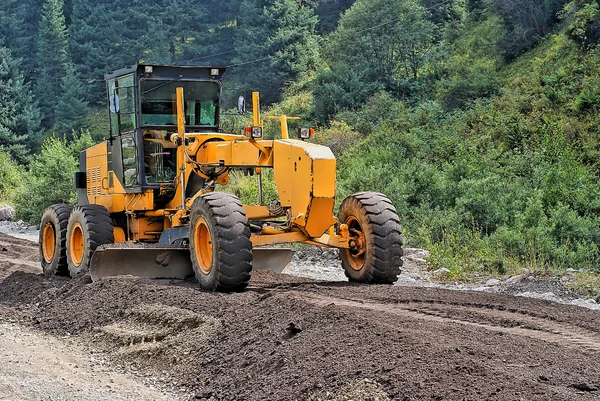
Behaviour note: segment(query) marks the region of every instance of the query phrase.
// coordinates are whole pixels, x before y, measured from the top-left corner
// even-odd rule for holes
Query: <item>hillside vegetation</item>
[[[594,0],[445,0],[353,0],[237,0],[229,2],[180,0],[123,1],[47,0],[7,0],[0,10],[0,134],[0,202],[12,202],[20,215],[35,223],[45,204],[74,200],[69,186],[78,150],[106,136],[102,73],[136,62],[227,65],[226,86],[260,91],[270,113],[297,115],[318,128],[315,141],[330,146],[338,157],[338,202],[351,193],[366,190],[384,192],[394,201],[403,222],[407,245],[430,249],[432,268],[447,267],[454,278],[467,278],[475,272],[506,273],[522,268],[600,270],[600,192],[598,188],[600,116],[600,4]],[[234,188],[242,197],[254,197],[253,183],[241,177]],[[16,22],[29,29],[12,29]],[[35,195],[27,196],[33,188],[39,188]],[[238,126],[233,121],[222,128]]]

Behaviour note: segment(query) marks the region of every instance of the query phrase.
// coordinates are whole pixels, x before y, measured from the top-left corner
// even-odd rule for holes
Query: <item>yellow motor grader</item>
[[[290,250],[272,245],[298,242],[340,249],[341,263],[350,280],[368,283],[394,283],[400,273],[402,250],[401,228],[395,208],[387,197],[380,193],[362,192],[349,196],[343,201],[337,218],[333,215],[335,198],[336,160],[329,148],[307,142],[315,132],[309,128],[299,128],[295,139],[289,138],[287,116],[277,116],[281,124],[281,139],[264,140],[258,93],[252,93],[253,124],[237,135],[224,133],[219,129],[223,67],[190,67],[151,65],[134,65],[105,75],[110,121],[110,134],[107,140],[82,152],[79,171],[74,175],[79,200],[76,206],[62,204],[52,205],[45,210],[40,224],[40,248],[42,269],[48,275],[68,275],[75,277],[88,272],[94,278],[125,274],[155,278],[184,278],[193,273],[203,290],[238,291],[247,287],[253,267],[279,270],[291,260]],[[244,205],[232,194],[215,191],[216,185],[227,185],[232,170],[257,175],[260,204]],[[261,185],[264,169],[272,169],[279,200],[263,205]],[[239,101],[239,112],[245,108],[242,96]]]

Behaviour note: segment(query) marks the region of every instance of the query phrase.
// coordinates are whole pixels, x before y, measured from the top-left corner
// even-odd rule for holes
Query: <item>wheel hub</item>
[[[78,266],[82,263],[83,259],[84,251],[84,236],[82,227],[80,223],[75,223],[71,231],[69,245],[70,243],[69,250],[71,259],[74,264]]]
[[[357,271],[362,269],[364,265],[364,255],[366,250],[365,241],[365,237],[361,226],[358,220],[355,217],[351,216],[347,219],[346,223],[349,229],[350,238],[349,243],[349,249],[345,252],[348,252],[349,256],[348,260],[352,269],[357,270]]]
[[[207,222],[203,217],[199,217],[197,220],[194,228],[195,256],[201,271],[205,274],[209,274],[212,268],[212,261],[213,255],[212,244],[212,240]]]
[[[47,263],[51,263],[54,257],[56,244],[55,237],[55,233],[54,226],[49,222],[45,224],[43,229],[42,238],[43,243],[42,246],[42,251],[44,259]]]

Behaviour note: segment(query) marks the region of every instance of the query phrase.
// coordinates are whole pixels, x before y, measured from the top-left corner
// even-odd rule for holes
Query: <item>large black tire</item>
[[[56,275],[61,276],[69,276],[66,255],[66,237],[68,221],[70,214],[72,210],[72,206],[65,204],[56,204],[48,207],[43,213],[40,224],[39,241],[41,264],[44,274],[48,276]]]
[[[250,240],[250,230],[248,221],[241,203],[238,198],[230,194],[217,192],[213,192],[198,197],[193,203],[190,216],[190,231],[189,235],[191,260],[197,281],[203,289],[211,291],[221,291],[226,292],[241,291],[247,287],[252,269],[252,244]]]
[[[88,271],[90,262],[93,254],[96,248],[101,245],[110,244],[114,242],[113,226],[111,217],[106,208],[99,205],[76,206],[70,215],[67,230],[67,234],[66,249],[68,269],[71,277],[74,278],[86,273]]]
[[[371,192],[360,192],[352,195],[343,200],[339,214],[339,221],[349,226],[351,249],[340,249],[340,255],[345,273],[350,280],[364,283],[391,284],[397,281],[402,264],[403,244],[399,219],[395,208],[389,199],[383,194]]]

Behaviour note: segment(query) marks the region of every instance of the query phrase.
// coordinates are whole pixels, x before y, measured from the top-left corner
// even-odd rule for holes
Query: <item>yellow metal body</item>
[[[186,198],[186,188],[192,174],[198,175],[208,181],[221,184],[227,184],[229,171],[234,168],[254,169],[260,175],[262,168],[273,168],[275,181],[283,213],[276,217],[265,205],[244,205],[248,220],[278,218],[285,219],[285,228],[281,224],[263,229],[260,233],[252,235],[251,239],[254,246],[290,242],[305,242],[326,246],[347,247],[348,232],[335,233],[333,227],[337,220],[333,215],[335,198],[336,160],[330,149],[323,146],[288,138],[287,121],[294,118],[283,116],[276,117],[281,123],[282,139],[266,140],[255,140],[244,136],[211,132],[203,133],[186,133],[183,106],[183,88],[178,88],[176,93],[177,105],[177,132],[170,135],[170,141],[177,150],[177,174],[173,184],[174,194],[169,202],[160,209],[156,207],[155,190],[151,189],[141,193],[128,193],[112,171],[108,169],[108,148],[106,142],[87,149],[86,156],[87,198],[90,203],[104,206],[111,214],[124,213],[127,217],[127,224],[115,231],[115,242],[130,240],[156,242],[162,231],[168,228],[187,226],[191,207],[195,198],[210,190],[211,186]],[[263,126],[259,110],[258,93],[253,93],[253,119],[256,126]]]

